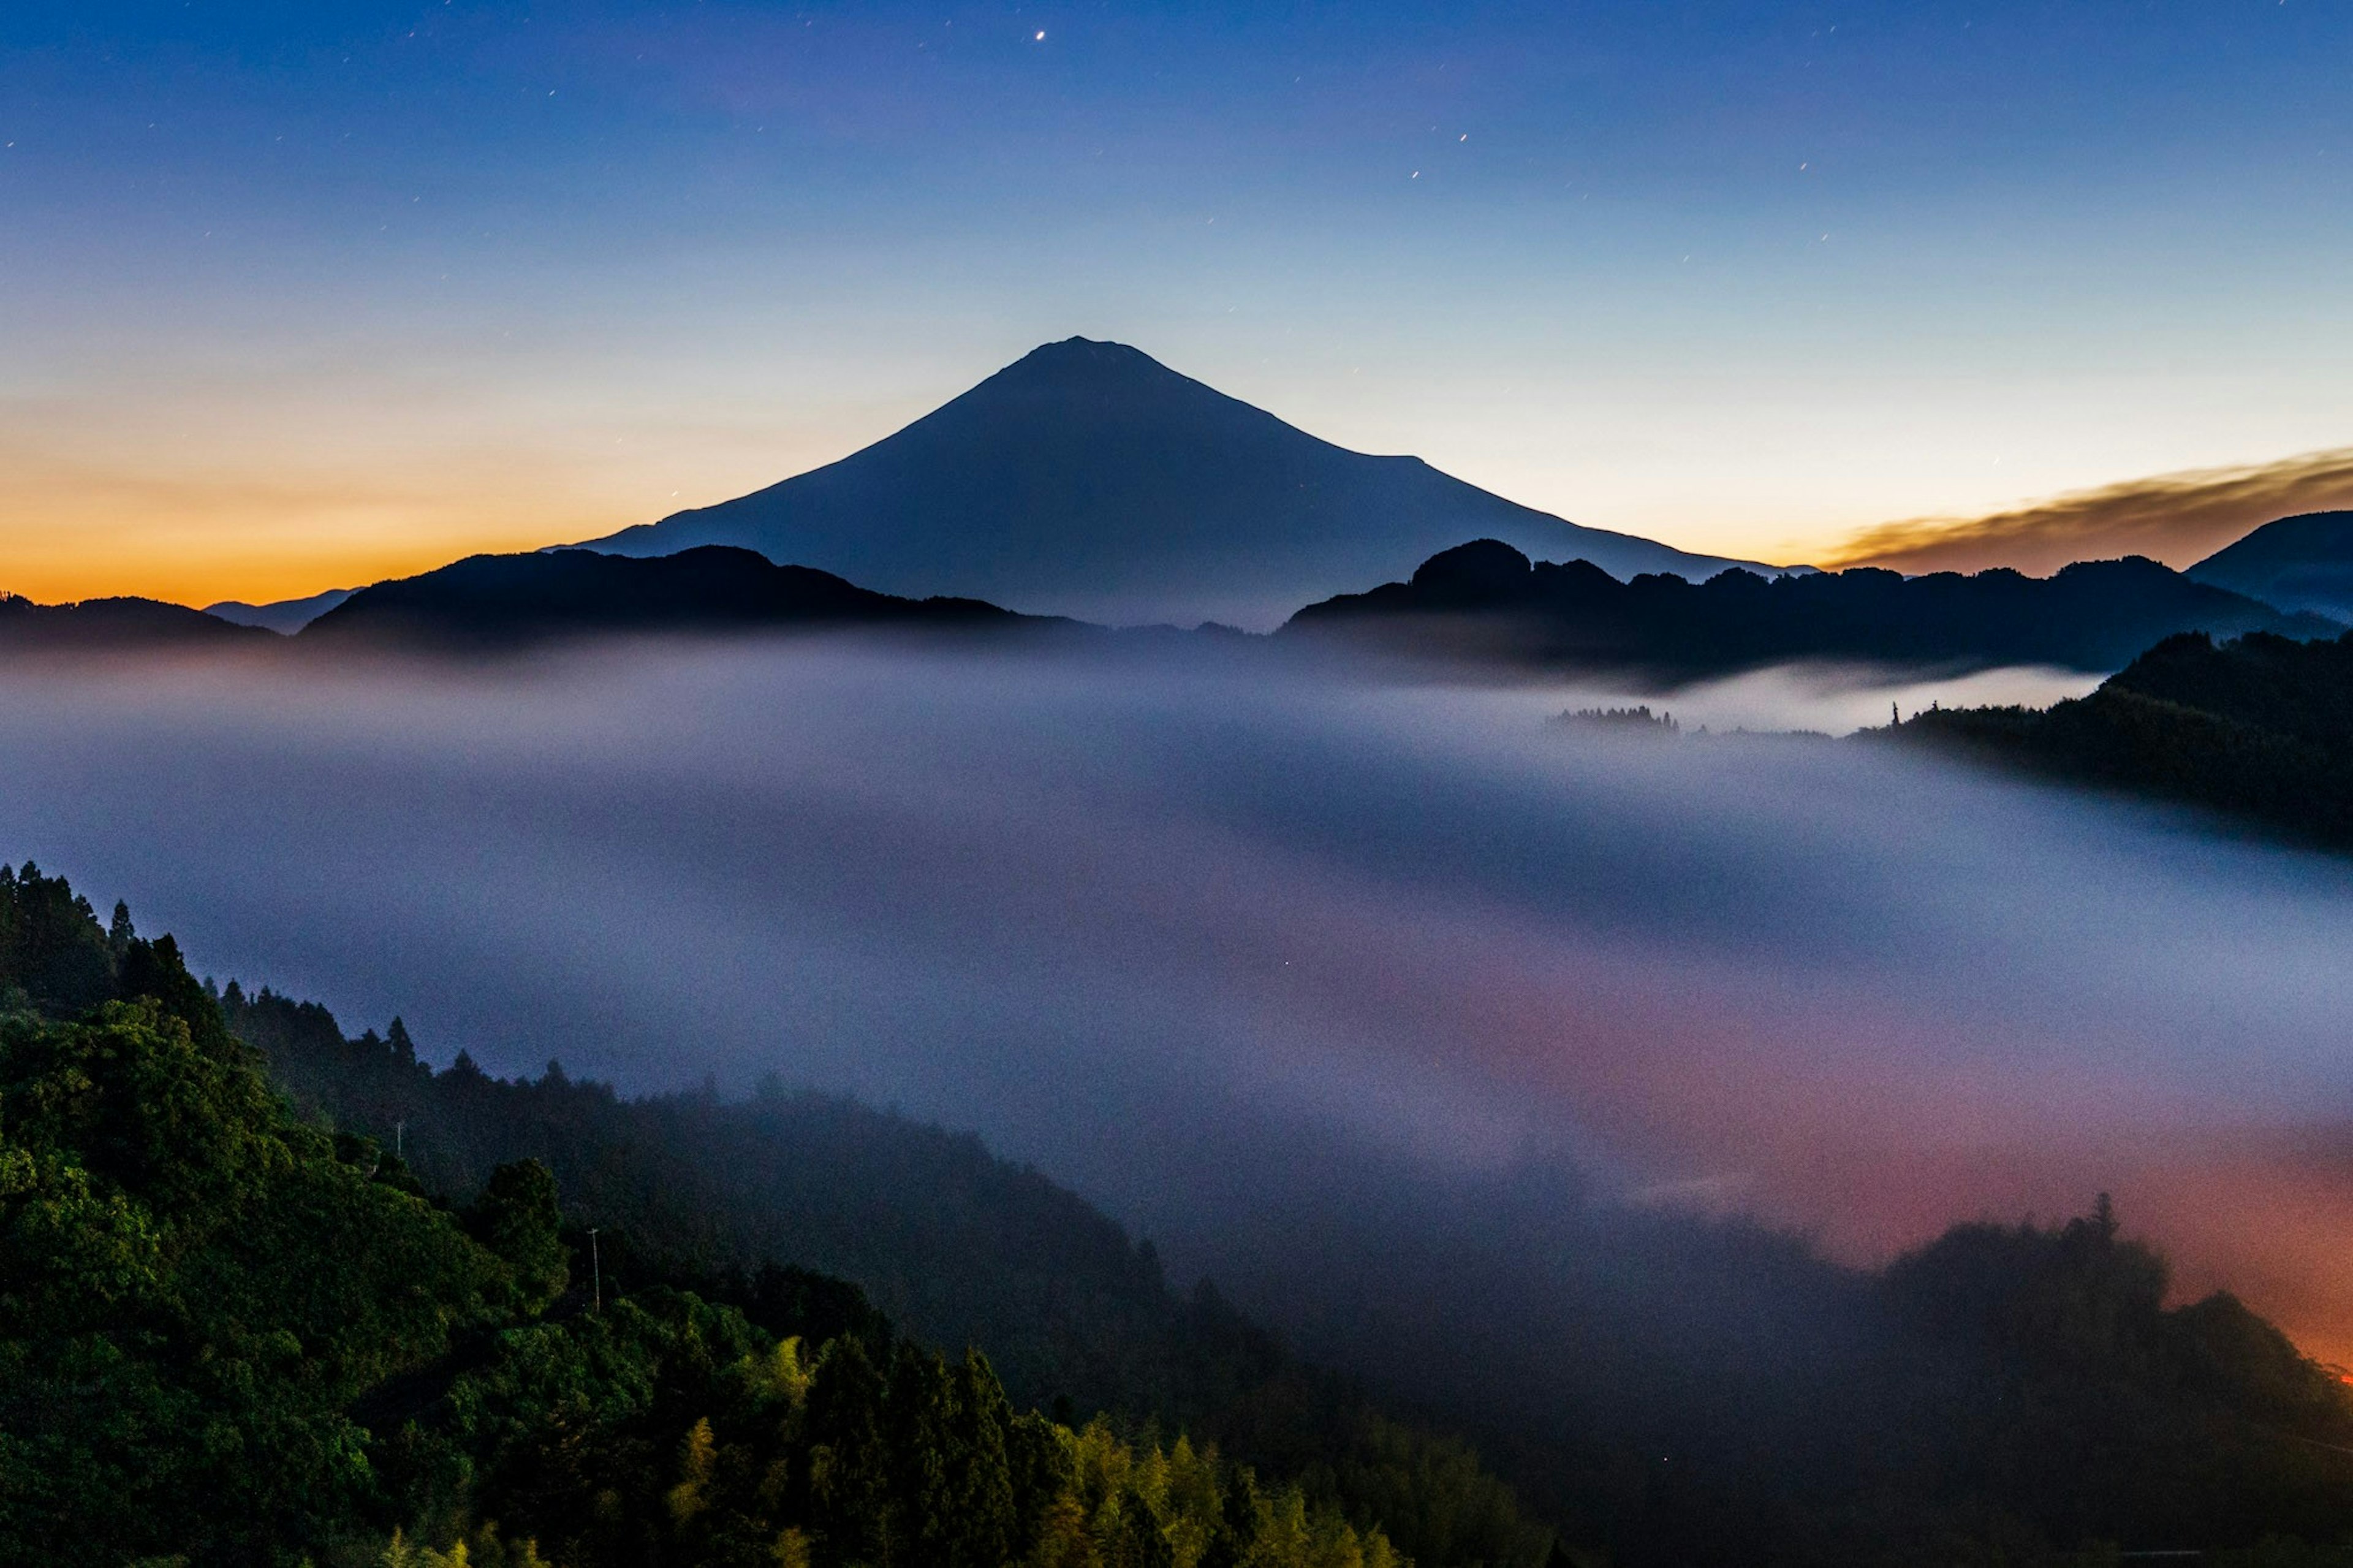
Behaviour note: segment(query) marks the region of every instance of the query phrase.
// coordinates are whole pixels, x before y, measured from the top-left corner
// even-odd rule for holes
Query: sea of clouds
[[[2353,867],[2224,835],[2186,816],[2004,779],[1873,741],[1735,732],[1848,729],[1936,701],[2050,700],[2092,682],[2046,670],[1895,684],[1863,672],[1779,670],[1644,700],[1676,712],[1680,738],[1546,722],[1559,710],[1636,700],[1605,689],[1467,688],[1338,679],[1243,651],[1166,647],[1056,657],[826,641],[617,647],[495,665],[174,663],[0,672],[0,855],[69,874],[101,905],[127,898],[144,930],[176,931],[198,971],[326,1001],[353,1032],[402,1015],[427,1056],[533,1074],[550,1058],[638,1090],[780,1076],[977,1131],[1153,1235],[1181,1272],[1208,1269],[1313,1341],[1346,1315],[1334,1291],[1379,1289],[1401,1233],[1461,1234],[1466,1203],[1560,1247],[1578,1205],[1755,1215],[1868,1263],[1964,1217],[2077,1213],[2101,1189],[2177,1258],[2185,1289],[2227,1281],[2327,1353],[2353,1352],[2353,1261],[2326,1239],[2353,1225],[2343,1125],[2353,1104]]]

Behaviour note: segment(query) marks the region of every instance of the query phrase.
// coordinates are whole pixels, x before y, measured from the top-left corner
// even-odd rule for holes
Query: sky
[[[1920,520],[1994,518],[2162,474],[2274,467],[2352,443],[2353,9],[2316,0],[2012,0],[1852,6],[1703,0],[1453,5],[743,4],[15,0],[0,11],[0,587],[49,600],[128,591],[190,601],[289,596],[426,568],[464,553],[585,538],[745,491],[855,450],[1052,338],[1115,338],[1344,446],[1420,455],[1457,476],[1577,521],[1742,557],[1829,560],[1911,548]]]

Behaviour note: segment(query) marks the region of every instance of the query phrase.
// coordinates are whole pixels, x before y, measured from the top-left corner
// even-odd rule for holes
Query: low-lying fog
[[[180,667],[0,674],[0,846],[180,936],[198,970],[327,1001],[353,1031],[403,1014],[427,1056],[534,1073],[548,1058],[640,1089],[778,1074],[977,1131],[1153,1234],[1180,1268],[1208,1267],[1297,1323],[1331,1307],[1286,1270],[1388,1220],[1366,1209],[1570,1160],[1632,1204],[1754,1212],[1867,1260],[1967,1216],[2064,1215],[2109,1188],[2129,1224],[2172,1248],[2190,1289],[2226,1280],[2328,1354],[2353,1354],[2353,1183],[2340,1131],[2353,1089],[2353,868],[2211,834],[2168,814],[1995,779],[1861,742],[1724,736],[1732,727],[1845,729],[1930,701],[2050,700],[2092,681],[2025,670],[1920,687],[1780,671],[1651,701],[1684,721],[1681,740],[1546,725],[1551,711],[1625,700],[1601,692],[1488,692],[1347,685],[1213,658],[1075,661],[809,644],[619,647],[492,672]]]

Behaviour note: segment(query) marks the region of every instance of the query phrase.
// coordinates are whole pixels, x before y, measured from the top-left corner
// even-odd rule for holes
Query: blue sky
[[[2303,0],[1972,5],[1017,5],[19,4],[0,16],[0,569],[26,593],[293,594],[477,549],[586,536],[766,483],[877,437],[1049,337],[1113,336],[1348,446],[1418,452],[1460,476],[1577,520],[1709,549],[1796,559],[1886,521],[1976,512],[2139,475],[2353,446],[2353,8]]]

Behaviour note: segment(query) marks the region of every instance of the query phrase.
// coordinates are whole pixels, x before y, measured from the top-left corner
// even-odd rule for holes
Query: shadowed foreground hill
[[[1569,522],[1477,489],[1409,457],[1366,456],[1321,440],[1120,344],[1077,338],[1045,345],[912,425],[847,458],[754,493],[590,542],[587,548],[649,556],[712,543],[748,546],[776,560],[807,563],[898,595],[975,595],[1000,604],[1118,624],[1216,619],[1262,629],[1309,597],[1388,573],[1461,539],[1489,534],[1552,556],[1581,555],[1613,572],[1707,572],[1736,563]]]
[[[1303,607],[1283,629],[1291,638],[1333,641],[1418,658],[1462,660],[1512,668],[1616,670],[1682,680],[1794,660],[1843,660],[1959,668],[2038,662],[2085,669],[2114,669],[2163,635],[2193,629],[2225,636],[2257,630],[2311,635],[2342,629],[2316,616],[2293,616],[2140,558],[2074,564],[2044,580],[2005,570],[1908,577],[1875,568],[1767,578],[1729,570],[1700,584],[1674,576],[1645,576],[1622,584],[1585,562],[1534,564],[1512,547],[1490,540],[1460,546],[1427,560],[1410,580]]]
[[[2220,644],[2200,632],[2165,638],[2085,697],[2040,710],[2013,707],[1931,710],[1879,735],[1951,749],[2082,784],[2189,804],[2233,816],[2310,843],[2353,851],[2353,636],[2304,642],[2260,633]]]
[[[968,599],[909,600],[872,592],[818,570],[775,563],[749,550],[707,545],[647,560],[575,550],[470,557],[432,572],[362,589],[305,626],[299,637],[303,647],[367,646],[433,648],[500,647],[589,635],[707,634],[861,628],[999,631],[1056,625]]]

